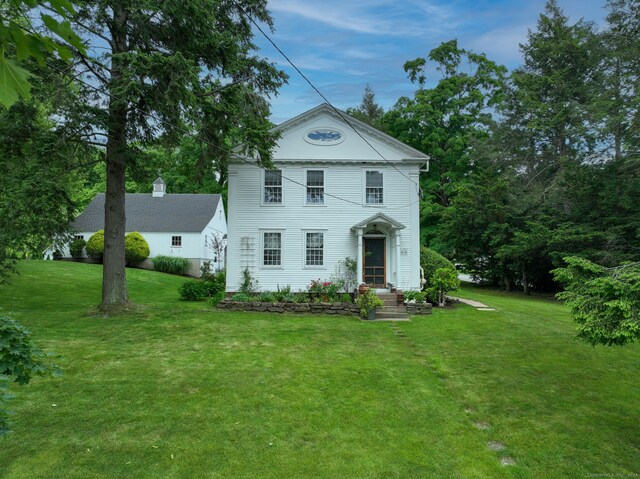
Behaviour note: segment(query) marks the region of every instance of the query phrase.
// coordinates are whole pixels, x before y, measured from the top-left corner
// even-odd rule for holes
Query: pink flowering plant
[[[307,289],[310,296],[317,302],[336,302],[339,297],[339,292],[344,285],[339,281],[329,281],[318,279],[316,280],[312,280]]]

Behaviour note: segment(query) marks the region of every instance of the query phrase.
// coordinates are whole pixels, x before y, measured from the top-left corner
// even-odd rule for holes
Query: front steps
[[[376,316],[375,320],[386,321],[410,321],[409,316],[403,303],[398,303],[397,293],[387,292],[377,292],[377,296],[384,302],[384,306],[376,312]]]

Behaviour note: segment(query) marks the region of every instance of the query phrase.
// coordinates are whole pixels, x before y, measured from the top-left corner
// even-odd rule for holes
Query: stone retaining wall
[[[358,315],[360,310],[356,304],[352,303],[286,303],[276,302],[272,303],[258,302],[237,302],[229,300],[223,300],[218,303],[217,307],[221,309],[235,311],[246,311],[269,312],[282,313],[286,312],[299,313],[331,314],[348,315]]]
[[[297,313],[331,314],[346,315],[360,315],[360,309],[357,304],[337,302],[338,303],[288,303],[276,302],[272,303],[258,302],[237,302],[226,299],[219,302],[217,306],[220,309],[234,311],[243,311],[266,312],[282,313],[286,312]],[[422,315],[431,314],[433,306],[429,303],[410,303],[405,305],[408,315]]]
[[[424,315],[432,313],[432,303],[405,303],[406,310],[409,315]]]

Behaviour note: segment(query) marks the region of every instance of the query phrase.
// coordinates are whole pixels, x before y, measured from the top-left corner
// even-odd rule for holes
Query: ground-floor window
[[[263,266],[281,266],[282,262],[282,232],[263,232]]]
[[[306,254],[305,263],[306,266],[324,266],[324,233],[320,232],[305,232],[306,241],[305,254]]]

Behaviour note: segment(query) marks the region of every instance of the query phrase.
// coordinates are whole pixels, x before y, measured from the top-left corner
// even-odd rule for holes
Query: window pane
[[[324,204],[324,188],[307,188],[307,204]]]
[[[282,203],[282,187],[265,186],[264,191],[264,203]]]
[[[323,266],[323,240],[324,234],[319,232],[315,232],[313,233],[306,233],[306,251],[305,264],[308,266]]]
[[[324,184],[324,171],[307,171],[307,186],[323,186]]]
[[[375,187],[382,188],[383,186],[383,173],[376,171],[366,171],[366,187],[371,188]]]
[[[265,170],[265,186],[282,186],[282,174],[280,170]]]
[[[273,232],[265,232],[263,238],[263,265],[268,266],[281,266],[281,233]]]
[[[280,247],[281,234],[279,233],[265,233],[264,236],[264,247],[267,248],[274,248],[279,249]]]

